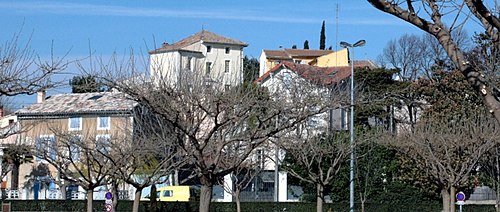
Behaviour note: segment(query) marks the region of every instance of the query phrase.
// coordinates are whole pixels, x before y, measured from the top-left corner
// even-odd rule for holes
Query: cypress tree
[[[304,41],[304,45],[303,49],[309,49],[309,44],[308,40],[306,40]]]
[[[326,37],[325,32],[325,22],[323,19],[320,35],[320,44],[319,46],[320,50],[325,50]]]

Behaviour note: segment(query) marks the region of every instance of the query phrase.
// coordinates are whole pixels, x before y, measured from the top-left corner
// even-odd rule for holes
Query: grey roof
[[[40,103],[36,103],[26,108],[16,111],[16,115],[20,118],[23,116],[40,116],[61,115],[78,114],[101,113],[121,113],[131,111],[137,104],[137,102],[127,98],[126,95],[120,92],[98,92],[94,93],[83,93],[59,94],[52,96]]]

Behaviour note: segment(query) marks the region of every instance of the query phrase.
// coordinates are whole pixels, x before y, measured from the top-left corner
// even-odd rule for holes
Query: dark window
[[[207,46],[207,53],[210,53],[212,48],[211,46]]]
[[[224,72],[227,73],[229,72],[230,68],[230,60],[225,60]]]
[[[225,47],[225,54],[230,54],[230,49],[232,48],[228,47]]]
[[[206,75],[210,75],[211,71],[212,62],[206,62]]]

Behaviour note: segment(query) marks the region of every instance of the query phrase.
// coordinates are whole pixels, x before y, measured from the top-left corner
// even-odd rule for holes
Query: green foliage
[[[101,92],[109,90],[104,84],[104,83],[98,80],[96,76],[88,75],[84,76],[76,76],[72,78],[69,82],[72,88],[72,93],[84,93],[97,92]]]
[[[258,77],[259,73],[259,61],[255,58],[248,58],[246,55],[243,59],[243,68],[244,78],[244,82],[253,82]]]
[[[85,200],[72,200],[68,201],[62,200],[9,200],[12,211],[82,211],[86,204]],[[367,203],[364,211],[404,212],[422,211],[431,212],[437,212],[441,211],[441,206],[439,202],[430,202],[420,199],[416,196],[407,202],[403,203],[390,204],[386,203]],[[282,202],[278,203],[270,202],[241,202],[242,212],[258,212],[281,211],[295,212],[316,211],[316,203],[290,202]],[[156,211],[194,212],[198,210],[198,202],[160,202]],[[216,212],[236,212],[236,207],[234,202],[213,202],[209,211]],[[495,205],[467,205],[462,208],[464,212],[480,211],[485,212],[495,212]],[[340,203],[328,203],[324,204],[324,211],[349,211],[349,202],[342,202]],[[115,211],[120,212],[131,211],[133,201],[120,200]],[[93,211],[104,211],[104,201],[99,201],[95,200]],[[140,212],[151,211],[146,202],[141,202],[139,209]],[[356,202],[354,207],[358,210],[361,209],[360,203]]]
[[[321,50],[325,50],[326,37],[325,32],[325,22],[323,19],[320,35],[320,42],[319,49]]]
[[[399,71],[395,69],[385,69],[382,68],[378,69],[355,69],[355,81],[360,89],[360,95],[358,96],[357,105],[355,112],[355,123],[362,126],[370,128],[369,119],[375,119],[380,123],[387,123],[387,121],[390,117],[389,110],[389,106],[392,105],[398,104],[400,98],[408,92],[409,82],[405,82],[393,80],[393,75]]]
[[[458,71],[447,72],[443,71],[436,71],[433,76],[433,79],[423,79],[416,82],[413,86],[414,91],[430,105],[432,105],[424,112],[427,116],[431,115],[438,118],[451,117],[457,118],[463,115],[466,115],[473,110],[481,109],[483,104],[481,99],[466,80],[462,73]]]

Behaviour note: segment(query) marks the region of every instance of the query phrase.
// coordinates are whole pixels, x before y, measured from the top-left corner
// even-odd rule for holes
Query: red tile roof
[[[284,61],[274,67],[259,78],[254,81],[258,83],[261,82],[270,77],[272,72],[277,72],[283,68],[286,68],[295,72],[302,77],[314,83],[324,85],[328,85],[332,84],[337,83],[351,75],[351,66],[331,67],[321,67],[313,66],[305,64],[298,64],[291,62]]]
[[[179,50],[185,47],[200,41],[207,43],[228,44],[233,45],[248,46],[248,44],[238,40],[222,36],[206,30],[202,30],[202,31],[181,40],[172,44],[168,44],[166,43],[162,45],[163,46],[159,48],[149,52],[152,53],[158,53],[162,52]]]

